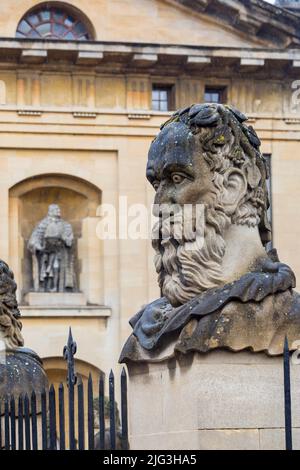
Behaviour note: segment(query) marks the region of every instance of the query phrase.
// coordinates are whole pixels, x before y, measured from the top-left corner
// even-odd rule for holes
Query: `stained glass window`
[[[65,9],[43,6],[42,6],[37,9],[25,15],[20,22],[17,29],[16,36],[18,38],[36,38],[45,39],[68,40],[77,40],[81,41],[93,39],[84,22],[71,13],[64,10]]]

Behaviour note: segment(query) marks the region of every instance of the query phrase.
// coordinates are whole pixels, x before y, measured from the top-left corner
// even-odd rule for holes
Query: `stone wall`
[[[216,351],[203,355],[182,357],[177,361],[173,360],[156,364],[144,365],[130,365],[129,400],[131,449],[147,449],[254,450],[276,450],[285,448],[284,415],[283,358],[269,357],[263,353],[255,354],[248,352],[234,353],[222,351]],[[292,365],[291,369],[294,449],[300,449],[300,411],[297,396],[300,388],[299,365]]]

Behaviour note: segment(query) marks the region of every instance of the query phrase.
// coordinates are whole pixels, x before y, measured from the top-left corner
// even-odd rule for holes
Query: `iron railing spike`
[[[88,438],[89,450],[93,450],[94,448],[94,416],[93,395],[93,383],[91,373],[89,373],[88,384]]]
[[[82,379],[80,375],[77,384],[77,395],[78,401],[77,399],[78,407],[78,449],[80,450],[84,450],[85,446],[85,433],[84,424],[85,426],[84,417],[84,389]]]
[[[111,372],[109,378],[109,398],[110,420],[110,448],[115,451],[116,446],[115,417],[115,383],[113,371],[111,369]]]
[[[284,403],[285,425],[285,432],[286,450],[292,450],[292,425],[291,402],[291,392],[290,369],[290,355],[287,336],[286,335],[284,340],[283,357],[284,381]]]
[[[47,397],[46,390],[44,387],[41,392],[41,418],[42,424],[41,422],[42,428],[42,448],[43,450],[47,450],[48,446],[47,437]]]
[[[59,397],[58,395],[59,403],[59,436],[60,450],[65,450],[65,410],[64,391],[64,387],[62,383],[60,383],[59,386]]]
[[[18,398],[18,450],[23,450],[24,446],[24,426],[23,411],[24,413],[23,404],[23,396],[21,393]]]
[[[77,345],[73,338],[71,327],[69,327],[69,334],[67,344],[64,348],[63,353],[64,358],[67,362],[67,375],[68,397],[68,408],[69,430],[69,446],[70,450],[75,450],[76,446],[75,439],[74,411],[74,386],[77,380],[77,376],[75,372],[74,360],[74,356],[77,350]]]
[[[15,401],[15,400],[12,394],[10,398],[10,422],[11,430],[10,428],[11,434],[10,433],[11,440],[11,444],[10,446],[11,450],[15,450],[16,448],[16,428]]]
[[[5,441],[5,450],[10,450],[10,434],[9,415],[9,406],[8,397],[6,394],[4,402],[4,421]]]
[[[70,325],[69,327],[69,333],[68,340],[70,343],[74,341],[73,340],[72,329]]]
[[[25,446],[26,450],[30,450],[31,448],[30,429],[30,419],[29,400],[28,393],[25,393],[24,400],[24,411],[25,431]]]
[[[55,389],[53,384],[51,384],[49,391],[49,414],[50,434],[50,447],[51,451],[56,449],[56,402]]]
[[[105,450],[105,398],[104,394],[105,384],[105,378],[103,373],[100,373],[99,382],[99,429],[100,427],[99,436],[99,445],[101,450]]]
[[[36,399],[36,395],[34,389],[31,394],[31,415],[32,445],[32,449],[37,451],[38,447],[38,439],[37,422],[37,418]]]

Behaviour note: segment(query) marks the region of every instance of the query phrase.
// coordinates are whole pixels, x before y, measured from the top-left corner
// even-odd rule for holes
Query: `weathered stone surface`
[[[27,393],[30,398],[32,391],[36,393],[38,398],[43,389],[47,389],[48,380],[42,365],[42,361],[34,351],[26,348],[18,348],[14,350],[6,350],[0,352],[0,398],[3,400],[5,396],[13,395],[17,397],[23,393],[23,397]]]
[[[282,428],[278,429],[259,429],[260,449],[263,450],[285,450],[285,430]],[[293,450],[300,450],[300,428],[293,428]]]
[[[62,293],[58,292],[54,293],[45,292],[31,292],[25,295],[25,302],[32,306],[38,306],[40,307],[45,306],[49,307],[54,306],[85,306],[87,302],[86,303],[86,298],[84,294],[78,292]]]
[[[133,383],[133,388],[132,392],[134,397],[134,406],[129,407],[129,422],[134,424],[138,430],[138,432],[133,434],[148,434],[150,429],[153,434],[161,433],[164,429],[164,400],[162,390],[163,390],[162,373],[160,372],[156,372],[150,375],[146,371],[146,374],[141,374],[137,375]]]
[[[214,351],[205,355],[199,354],[189,354],[178,361],[172,360],[159,363],[129,365],[130,381],[130,401],[129,405],[130,415],[131,447],[161,449],[195,449],[275,449],[284,447],[284,410],[282,358],[244,352],[238,354],[225,351]],[[292,420],[295,431],[295,445],[299,446],[300,408],[298,400],[294,398],[292,404]],[[300,387],[299,365],[291,363],[292,398]]]
[[[188,431],[186,432],[175,432],[155,434],[149,434],[134,436],[132,436],[130,443],[132,450],[163,450],[165,449],[170,450],[186,449],[193,450],[199,450],[199,431],[194,431],[192,432]]]
[[[259,429],[248,429],[250,430],[240,429],[236,430],[234,429],[228,430],[224,430],[204,430],[198,432],[199,450],[233,450],[260,450],[259,433]]]

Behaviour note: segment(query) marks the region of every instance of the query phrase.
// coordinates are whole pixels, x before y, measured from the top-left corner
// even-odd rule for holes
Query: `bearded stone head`
[[[163,293],[173,306],[179,306],[205,290],[226,284],[243,274],[231,262],[231,268],[226,256],[229,252],[233,259],[235,242],[240,245],[244,238],[245,247],[253,245],[253,254],[248,255],[248,264],[243,267],[244,271],[248,269],[251,262],[255,262],[255,251],[261,257],[265,252],[263,247],[270,239],[270,228],[267,218],[267,210],[269,205],[266,181],[268,177],[267,167],[263,157],[259,150],[260,142],[253,128],[245,124],[246,118],[243,114],[231,107],[218,104],[197,104],[176,112],[162,127],[150,148],[147,167],[147,177],[155,190],[155,214],[160,217],[154,229],[153,244],[156,253],[155,262],[159,284]],[[178,208],[184,208],[187,204],[192,207],[192,211],[184,211],[179,214]],[[181,237],[177,237],[178,225],[182,225]],[[170,206],[169,214],[158,208]],[[199,223],[199,213],[203,218],[203,223]],[[198,206],[203,210],[197,211]]]
[[[17,286],[12,272],[4,261],[0,260],[0,337],[5,343],[6,347],[11,348],[22,347],[24,342],[21,333],[22,324],[19,319],[20,313],[16,297],[16,292]]]

